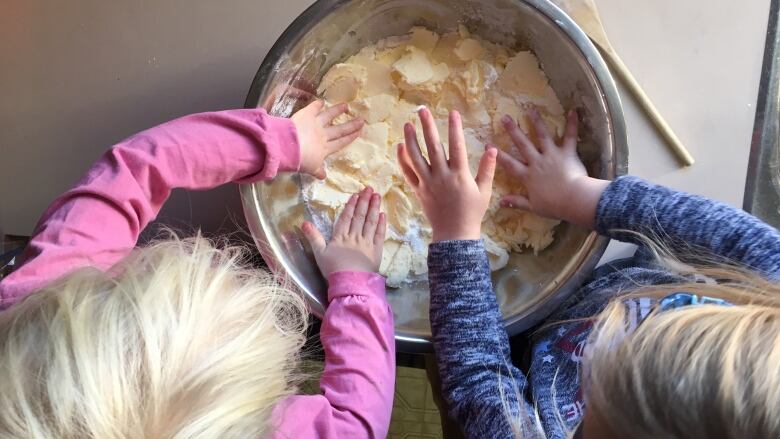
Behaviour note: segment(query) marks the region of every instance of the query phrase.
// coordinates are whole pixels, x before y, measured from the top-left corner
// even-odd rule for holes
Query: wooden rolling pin
[[[690,166],[694,164],[694,159],[664,119],[615,51],[608,39],[595,4],[593,0],[550,0],[567,13],[583,30],[600,50],[612,68],[613,72],[618,76],[631,93],[653,123],[660,134],[684,166]]]

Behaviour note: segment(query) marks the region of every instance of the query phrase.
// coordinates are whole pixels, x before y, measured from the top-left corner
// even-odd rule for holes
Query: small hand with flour
[[[538,112],[535,108],[529,113],[537,142],[533,143],[510,116],[504,116],[502,120],[505,129],[514,143],[514,155],[502,151],[498,152],[498,162],[512,176],[525,186],[528,192],[527,196],[517,194],[503,197],[500,204],[504,207],[524,209],[545,217],[560,219],[576,224],[592,228],[596,209],[600,196],[610,182],[589,177],[586,169],[577,154],[577,142],[578,120],[576,111],[571,111],[568,115],[564,137],[559,144],[554,141]]]
[[[420,109],[419,115],[428,152],[429,162],[423,157],[417,139],[417,134],[413,125],[408,122],[405,127],[405,144],[398,144],[398,160],[407,182],[414,190],[425,214],[431,224],[434,242],[450,240],[471,240],[480,239],[482,220],[488,207],[492,191],[492,184],[496,163],[497,150],[489,147],[482,157],[476,178],[470,172],[461,118],[458,112],[452,111],[449,116],[449,160],[446,156],[432,115],[428,109]]]
[[[323,275],[327,278],[330,274],[342,271],[378,272],[381,260],[386,228],[386,218],[384,213],[380,213],[380,207],[381,197],[370,188],[366,188],[361,192],[352,196],[334,225],[332,240],[327,243],[314,224],[310,222],[304,222],[302,229],[313,250],[316,261]]]

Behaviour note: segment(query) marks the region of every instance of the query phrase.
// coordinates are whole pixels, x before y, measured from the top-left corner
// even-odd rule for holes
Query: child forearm
[[[376,273],[340,272],[330,276],[329,300],[330,304],[325,316],[320,336],[325,350],[325,367],[320,384],[323,394],[330,402],[337,417],[342,417],[343,433],[332,437],[361,437],[384,438],[388,432],[395,385],[395,348],[393,315],[385,296],[385,279]]]
[[[54,201],[42,217],[24,254],[22,266],[0,283],[0,307],[7,307],[29,292],[77,268],[88,266],[106,269],[120,260],[133,248],[140,232],[154,219],[173,188],[206,189],[233,181],[248,182],[271,179],[280,171],[296,171],[300,160],[299,148],[294,125],[287,119],[270,117],[261,110],[233,110],[221,112],[196,114],[175,120],[135,135],[111,148],[87,173],[77,185]]]
[[[512,430],[506,414],[515,415],[525,406],[520,398],[526,382],[523,373],[510,364],[508,339],[493,290],[487,257],[481,241],[446,241],[432,244],[429,251],[430,317],[434,346],[439,368],[444,396],[451,408],[452,417],[458,420],[469,437],[511,437]]]
[[[489,205],[498,150],[488,146],[479,163],[476,175],[471,174],[460,113],[451,111],[448,122],[449,156],[441,147],[440,138],[432,113],[424,107],[418,113],[423,130],[428,159],[423,156],[415,128],[410,122],[405,125],[405,143],[398,146],[398,160],[407,182],[414,190],[432,229],[432,243],[429,248],[430,321],[444,397],[449,404],[452,417],[458,420],[468,437],[514,437],[508,417],[516,418],[521,408],[520,399],[526,378],[510,364],[508,340],[493,289],[487,255],[480,237],[481,222]]]
[[[615,239],[633,242],[638,242],[637,236],[620,232],[627,231],[639,233],[655,240],[660,240],[673,249],[681,245],[698,247],[771,275],[780,273],[780,232],[743,211],[703,197],[688,194],[650,183],[635,177],[622,177],[611,183],[604,191],[597,206],[595,221],[596,230]]]
[[[350,437],[383,438],[387,435],[392,407],[395,376],[395,348],[392,313],[385,299],[385,280],[379,274],[362,272],[339,272],[329,276],[329,305],[323,323],[320,336],[325,352],[325,368],[320,381],[321,395],[295,396],[288,398],[275,409],[274,418],[279,420],[273,438],[343,438]]]

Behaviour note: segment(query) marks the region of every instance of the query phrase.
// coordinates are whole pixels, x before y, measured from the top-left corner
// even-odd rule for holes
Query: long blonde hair
[[[651,287],[636,291],[631,295],[660,298],[677,290],[726,300],[736,306],[702,305],[684,307],[661,312],[654,311],[633,331],[627,327],[626,306],[615,300],[600,314],[588,344],[583,373],[587,409],[597,413],[600,420],[615,437],[654,438],[780,438],[780,417],[777,412],[780,407],[780,285],[742,268],[721,265],[696,268],[696,274],[719,280],[717,284],[692,283]]]
[[[199,236],[187,240],[173,238],[136,251],[108,275],[93,269],[81,270],[41,290],[0,314],[0,437],[56,438],[236,438],[259,437],[269,430],[269,416],[276,402],[295,391],[294,372],[305,337],[307,314],[301,296],[282,285],[269,272],[248,267],[245,250],[237,247],[218,248]]]
[[[698,251],[689,252],[684,262],[674,257],[670,251],[646,241],[660,264],[687,276],[690,282],[642,287],[615,299],[597,316],[584,353],[582,381],[587,413],[594,413],[610,437],[693,439],[716,438],[780,438],[780,417],[777,412],[780,407],[780,283],[754,271]],[[735,306],[704,305],[683,307],[666,311],[652,311],[636,328],[630,324],[625,300],[642,297],[659,299],[679,291],[726,300]],[[538,418],[526,413],[515,419],[516,437],[546,437]],[[569,431],[561,419],[561,430]]]

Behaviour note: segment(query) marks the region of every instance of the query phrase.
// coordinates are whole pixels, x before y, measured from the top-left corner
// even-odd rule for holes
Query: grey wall
[[[42,211],[59,194],[73,184],[99,155],[114,143],[138,131],[189,113],[240,107],[261,60],[287,25],[310,4],[311,0],[244,0],[222,1],[188,0],[77,0],[66,1],[2,0],[0,8],[0,230],[10,234],[29,234]],[[198,226],[214,231],[232,214],[243,221],[236,187],[231,185],[206,192],[175,192],[159,217],[168,222]]]

